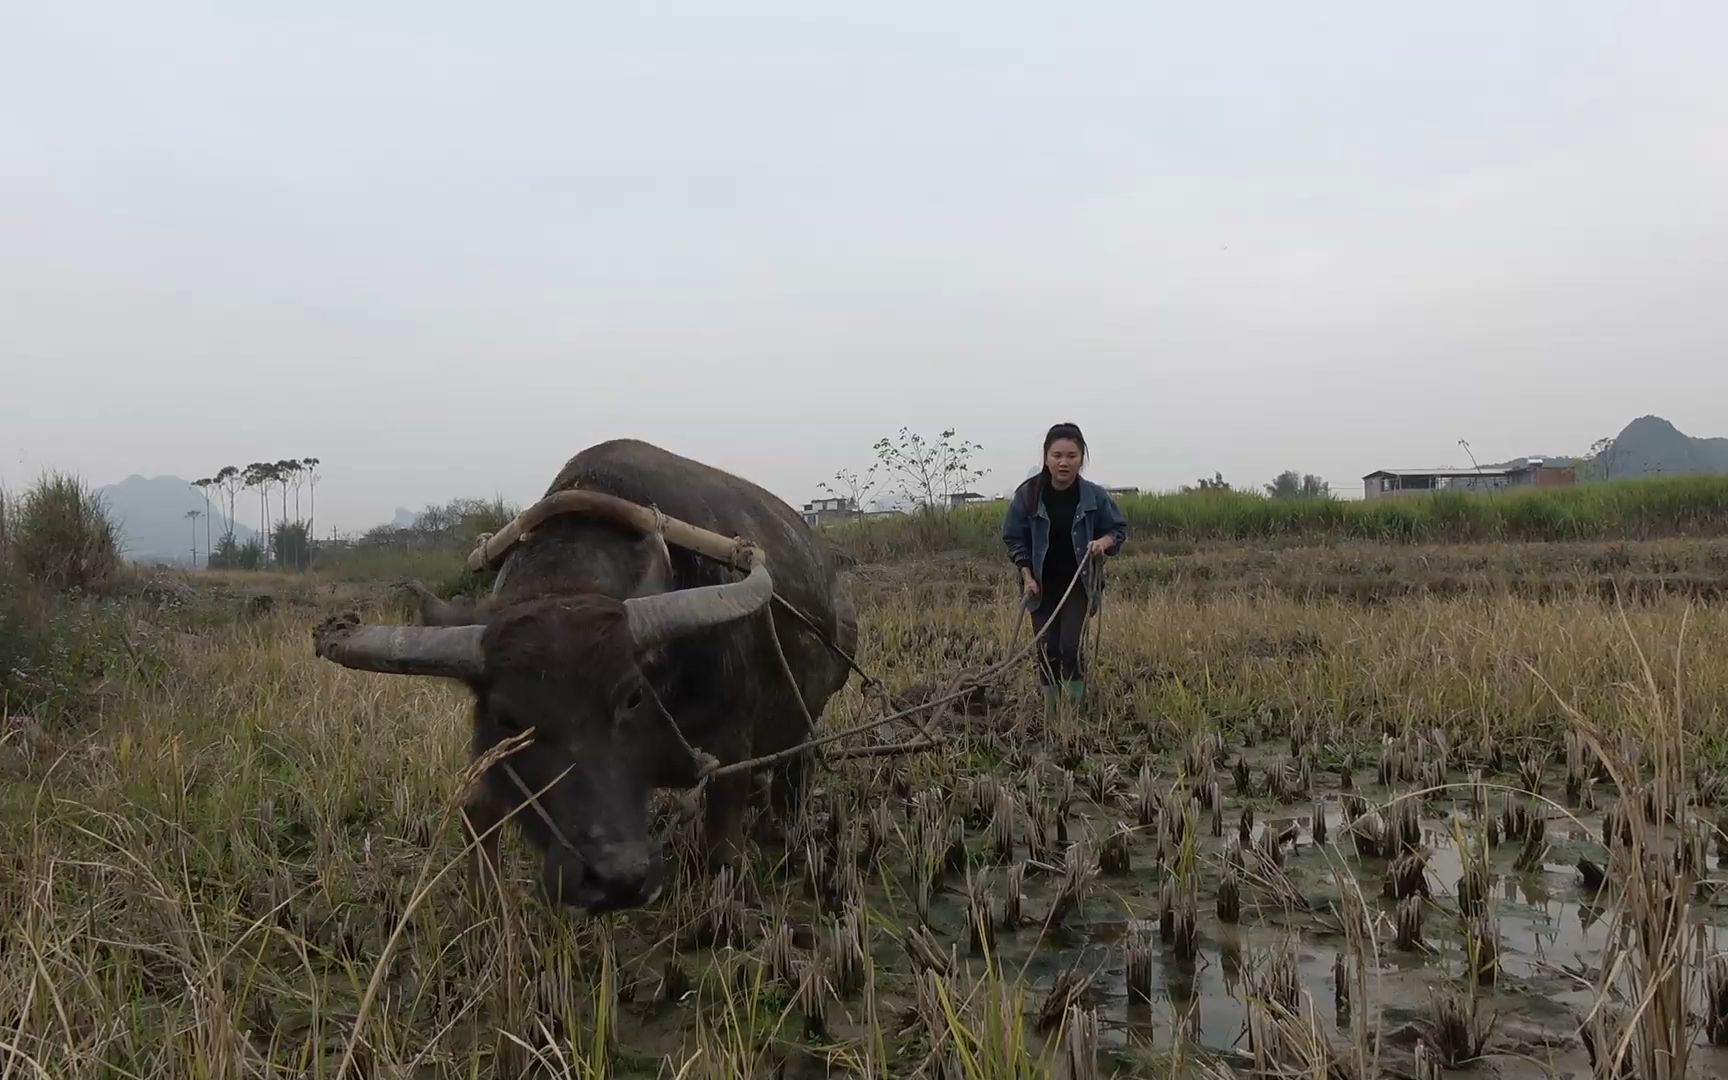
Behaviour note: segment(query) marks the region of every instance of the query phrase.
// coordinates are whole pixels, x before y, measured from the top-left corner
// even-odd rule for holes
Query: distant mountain
[[[1681,433],[1670,421],[1654,416],[1644,416],[1633,421],[1615,438],[1611,452],[1606,455],[1610,478],[1627,478],[1658,474],[1674,475],[1728,472],[1728,438],[1697,438]]]
[[[184,516],[191,510],[205,513],[206,499],[183,479],[167,476],[150,478],[134,475],[119,483],[98,489],[121,533],[123,553],[130,560],[190,563],[194,538],[194,524]],[[210,501],[209,537],[216,542],[226,532],[227,519],[214,496]],[[204,559],[206,547],[205,521],[201,517],[196,524],[196,541],[200,563]],[[241,544],[254,537],[255,531],[236,524],[234,533]]]
[[[1534,458],[1556,466],[1575,466],[1580,480],[1624,479],[1655,475],[1683,475],[1728,472],[1728,438],[1697,438],[1681,433],[1670,421],[1654,416],[1644,416],[1632,421],[1613,439],[1611,447],[1598,462],[1587,454],[1567,455],[1530,455],[1503,462],[1485,463],[1485,468],[1503,468],[1516,466]]]
[[[420,514],[401,507],[397,507],[390,526],[399,529],[413,529],[419,518]]]

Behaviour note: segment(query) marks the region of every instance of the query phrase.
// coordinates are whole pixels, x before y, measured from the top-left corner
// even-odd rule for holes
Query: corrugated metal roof
[[[1379,476],[1455,478],[1462,477],[1501,477],[1510,475],[1515,472],[1525,471],[1529,466],[1522,466],[1514,468],[1490,468],[1478,469],[1470,468],[1462,469],[1454,468],[1418,469],[1382,469],[1364,475],[1363,479]]]

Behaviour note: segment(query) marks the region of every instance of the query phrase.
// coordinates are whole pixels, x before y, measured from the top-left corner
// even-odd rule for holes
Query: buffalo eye
[[[642,706],[645,696],[644,687],[638,685],[631,690],[624,700],[623,706],[626,711],[634,711]]]

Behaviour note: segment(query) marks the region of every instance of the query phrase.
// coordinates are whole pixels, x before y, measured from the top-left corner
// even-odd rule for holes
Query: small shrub
[[[233,557],[233,568],[248,571],[254,571],[259,569],[263,566],[265,557],[263,549],[259,543],[255,540],[249,540],[238,548]]]
[[[51,471],[38,480],[8,512],[6,546],[15,567],[31,579],[56,590],[91,590],[112,578],[120,563],[117,533],[104,499],[73,475]]]
[[[115,626],[93,607],[58,596],[45,586],[29,580],[0,553],[0,717],[21,715],[50,716],[69,712],[122,653]]]
[[[216,570],[239,569],[240,546],[232,534],[224,535],[209,554],[207,560],[207,569]]]

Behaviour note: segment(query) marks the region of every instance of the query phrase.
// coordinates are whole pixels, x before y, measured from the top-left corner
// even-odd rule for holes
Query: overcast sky
[[[1718,3],[814,4],[73,3],[9,4],[0,47],[0,481],[14,487],[52,465],[100,482],[311,454],[325,459],[319,525],[355,529],[451,495],[537,496],[568,455],[603,438],[634,434],[738,472],[800,502],[839,466],[864,466],[880,434],[951,426],[984,445],[992,491],[1023,477],[1050,422],[1076,420],[1093,443],[1097,479],[1165,488],[1217,470],[1243,484],[1301,467],[1354,492],[1369,469],[1461,462],[1460,437],[1483,459],[1578,450],[1642,413],[1661,413],[1692,434],[1728,434],[1728,5]]]

